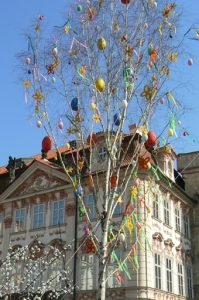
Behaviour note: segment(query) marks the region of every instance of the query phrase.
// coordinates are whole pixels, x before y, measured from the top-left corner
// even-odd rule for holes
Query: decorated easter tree
[[[122,284],[123,276],[131,277],[127,265],[130,261],[135,271],[139,268],[136,250],[140,243],[139,239],[144,233],[144,225],[136,213],[139,191],[139,179],[137,174],[138,168],[145,171],[154,170],[148,157],[143,156],[143,150],[151,152],[158,146],[157,136],[150,130],[159,105],[164,104],[167,112],[167,120],[161,123],[162,127],[159,131],[160,135],[164,132],[165,128],[169,128],[168,135],[174,136],[176,124],[174,109],[179,105],[169,88],[169,82],[171,67],[178,57],[178,48],[179,42],[176,38],[176,32],[175,21],[177,17],[176,5],[167,1],[143,0],[95,0],[83,1],[71,5],[66,21],[55,24],[51,37],[47,41],[43,31],[43,25],[46,20],[40,15],[32,31],[27,36],[28,50],[21,55],[24,80],[25,97],[28,104],[32,109],[38,127],[43,127],[48,134],[42,145],[43,157],[48,157],[47,153],[54,144],[58,154],[57,161],[62,167],[76,194],[79,214],[84,218],[86,225],[84,243],[88,246],[86,251],[95,253],[99,263],[98,286],[98,299],[106,299],[107,267],[111,256],[117,265],[114,273],[116,280]],[[84,189],[86,183],[94,196],[96,221],[90,220],[89,215],[89,210],[84,201]],[[126,255],[122,261],[116,255],[116,247],[126,239],[129,231],[134,237],[131,244],[127,243]],[[99,143],[103,140],[105,164],[98,165],[94,164],[96,153],[99,149]],[[117,207],[122,204],[123,208],[122,214],[117,218],[117,224],[114,229],[113,215]],[[128,125],[136,123],[135,130],[129,135],[124,134]],[[123,201],[124,195],[129,192],[130,186],[130,198],[128,202]],[[100,227],[102,233],[95,236],[96,226]],[[60,144],[65,145],[63,152],[59,149]],[[71,139],[77,141],[75,146],[70,143]],[[72,164],[66,158],[71,156]],[[103,190],[103,195],[98,190]]]

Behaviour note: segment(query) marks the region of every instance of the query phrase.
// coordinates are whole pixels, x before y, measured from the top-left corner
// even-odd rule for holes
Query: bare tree
[[[28,50],[18,56],[22,62],[22,68],[26,98],[33,108],[38,127],[44,127],[48,135],[46,148],[45,144],[43,148],[43,157],[51,147],[47,144],[52,140],[58,153],[58,160],[64,170],[76,193],[80,212],[86,217],[89,235],[94,246],[94,251],[99,259],[99,280],[98,299],[104,300],[106,292],[107,272],[107,265],[111,256],[119,243],[125,240],[124,228],[129,220],[135,224],[136,230],[135,237],[126,250],[127,254],[123,262],[117,261],[119,267],[114,272],[125,271],[125,263],[133,257],[135,269],[137,264],[135,250],[138,246],[139,237],[144,232],[138,229],[145,224],[136,216],[136,208],[139,194],[137,173],[139,168],[149,171],[154,169],[143,154],[146,151],[153,152],[158,143],[157,138],[150,130],[158,105],[166,100],[168,105],[167,116],[159,130],[160,135],[170,125],[168,136],[174,136],[176,124],[174,111],[178,104],[169,87],[169,82],[171,66],[178,58],[179,41],[175,38],[176,32],[175,22],[177,17],[176,5],[167,1],[143,0],[94,0],[90,1],[82,1],[73,5],[63,25],[59,20],[54,27],[51,37],[47,39],[43,31],[43,16],[39,16],[31,33],[27,34]],[[89,219],[89,213],[84,202],[84,185],[87,180],[94,195],[97,218],[96,223]],[[130,190],[131,198],[124,206],[124,211],[113,232],[113,215],[117,206],[122,200],[133,179],[135,181]],[[100,136],[97,132],[101,132],[107,162],[98,167],[94,162],[95,154]],[[129,135],[125,134],[126,127],[133,122],[138,127]],[[102,232],[97,237],[93,228],[98,222]],[[73,139],[77,140],[74,150],[69,142]],[[62,154],[59,147],[61,142],[66,145]],[[103,188],[103,197],[99,192],[99,188]],[[173,112],[168,118],[169,111]]]

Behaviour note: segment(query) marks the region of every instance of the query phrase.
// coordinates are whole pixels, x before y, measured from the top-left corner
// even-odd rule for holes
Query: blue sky
[[[0,55],[1,59],[0,80],[0,92],[1,106],[0,110],[1,114],[0,121],[0,165],[6,164],[9,155],[17,157],[25,157],[40,153],[41,147],[41,141],[45,133],[40,129],[35,126],[35,120],[31,120],[31,115],[25,104],[22,84],[19,80],[19,75],[17,71],[17,63],[16,54],[27,47],[27,43],[22,35],[35,18],[39,15],[44,15],[45,21],[49,26],[56,24],[58,20],[64,20],[65,13],[70,5],[71,0],[0,0],[0,7],[1,16],[0,21]],[[199,42],[187,40],[184,47],[184,55],[175,78],[177,83],[183,82],[183,85],[177,89],[177,98],[184,103],[187,108],[185,115],[181,118],[181,130],[187,130],[190,135],[185,138],[181,138],[180,142],[175,144],[177,152],[186,152],[199,150],[199,131],[198,129],[199,113]],[[195,0],[178,0],[177,2],[182,9],[183,14],[181,21],[181,35],[194,23],[199,23],[199,1]],[[187,67],[187,60],[190,56],[193,58],[194,63],[192,67]]]

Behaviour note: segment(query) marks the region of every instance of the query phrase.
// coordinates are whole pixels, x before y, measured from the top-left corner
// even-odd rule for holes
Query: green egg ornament
[[[77,11],[80,12],[81,12],[83,8],[82,9],[82,5],[79,4],[77,7]]]

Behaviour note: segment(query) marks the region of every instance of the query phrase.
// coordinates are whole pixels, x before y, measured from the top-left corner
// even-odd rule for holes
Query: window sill
[[[159,222],[160,223],[162,223],[162,219],[161,221],[160,219],[153,216],[152,215],[152,219],[153,219]]]
[[[45,230],[47,228],[45,227],[42,227],[38,228],[30,229],[29,232],[40,231]]]
[[[17,235],[24,234],[28,231],[22,230],[24,231],[12,232],[11,231],[11,235]]]
[[[163,223],[164,226],[170,229],[174,228],[172,226],[165,223]]]
[[[48,228],[50,229],[53,228],[51,229],[59,227],[67,226],[67,223],[63,223],[61,224],[53,225],[49,225]]]

